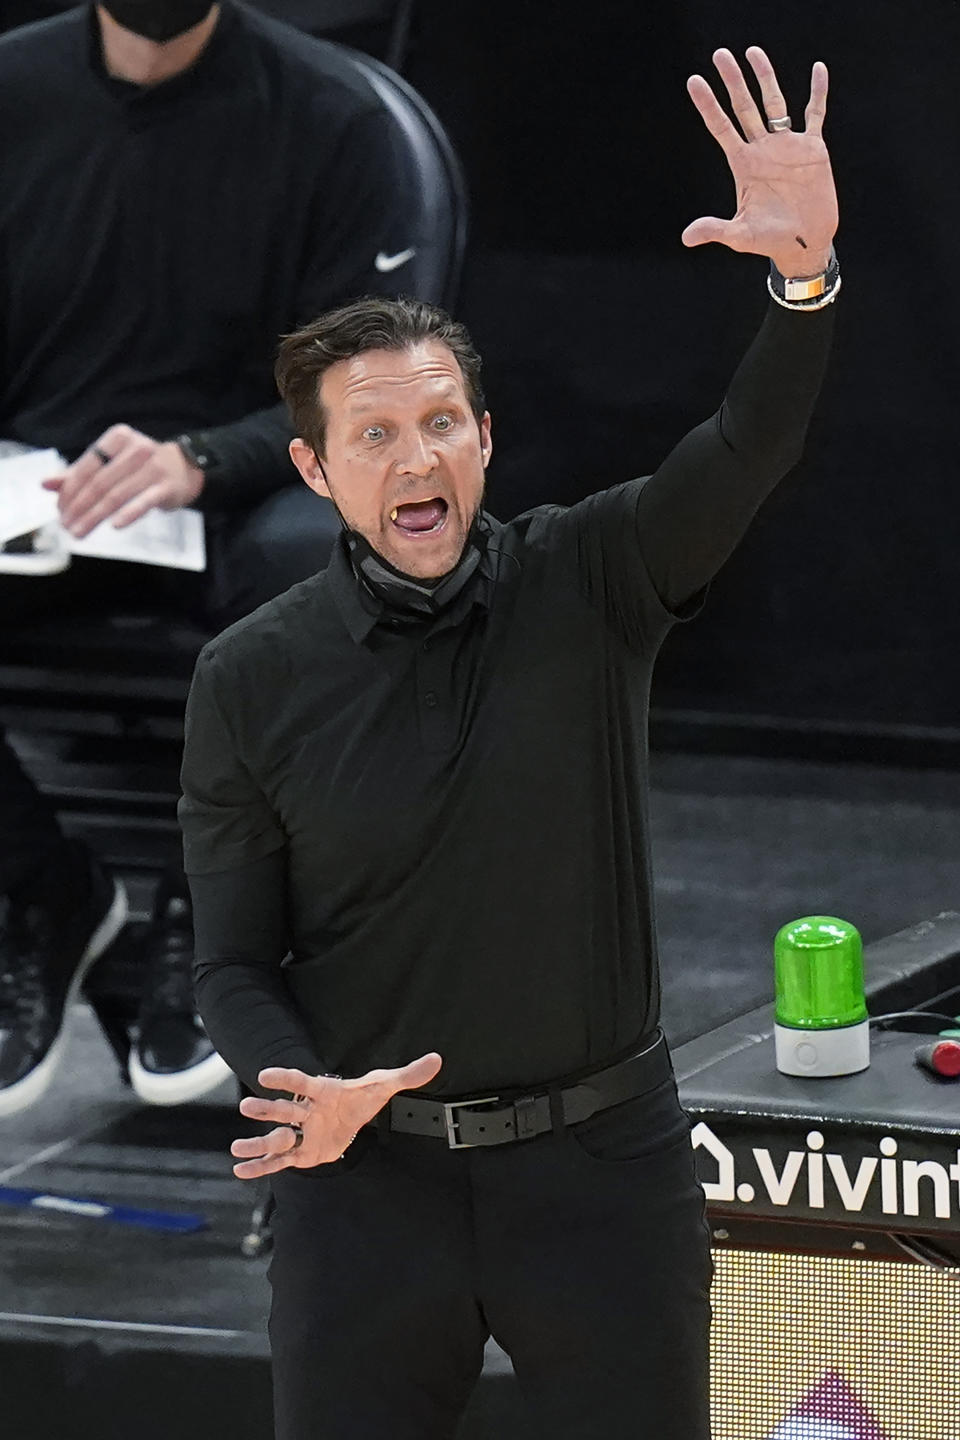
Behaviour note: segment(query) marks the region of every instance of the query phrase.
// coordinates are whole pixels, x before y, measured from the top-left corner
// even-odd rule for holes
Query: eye
[[[383,439],[385,432],[382,426],[378,425],[370,425],[362,433],[362,438],[375,443]]]
[[[434,417],[433,426],[442,432],[445,432],[452,428],[454,422],[452,417],[448,414],[444,413]]]

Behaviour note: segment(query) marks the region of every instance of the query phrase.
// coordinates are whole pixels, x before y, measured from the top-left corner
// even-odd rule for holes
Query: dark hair
[[[482,419],[485,407],[480,378],[481,360],[464,326],[438,307],[422,301],[402,297],[394,300],[369,295],[329,312],[282,339],[275,369],[277,387],[288,407],[296,433],[321,456],[325,448],[327,416],[320,398],[321,377],[332,365],[371,350],[401,351],[426,340],[437,340],[450,350],[460,366],[466,395],[478,424]]]

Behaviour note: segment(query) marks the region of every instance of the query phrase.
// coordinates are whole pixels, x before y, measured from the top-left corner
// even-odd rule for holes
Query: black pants
[[[646,1095],[599,1114],[564,1132],[497,1148],[450,1151],[438,1140],[363,1131],[342,1161],[307,1171],[286,1170],[272,1179],[276,1203],[270,1330],[274,1371],[276,1440],[437,1440],[451,1436],[481,1369],[484,1342],[491,1333],[513,1360],[532,1438],[550,1440],[708,1440],[708,1339],[711,1263],[702,1192],[695,1177],[689,1130],[672,1079]]]
[[[212,633],[325,566],[340,526],[332,505],[298,482],[272,496],[252,510],[207,522],[208,571],[202,575],[135,564],[77,558],[61,575],[28,577],[0,574],[0,613],[5,630],[21,621],[75,613],[96,614],[127,608],[141,611],[155,609],[188,616],[209,626]],[[42,865],[63,841],[54,813],[0,731],[0,895],[15,888]]]

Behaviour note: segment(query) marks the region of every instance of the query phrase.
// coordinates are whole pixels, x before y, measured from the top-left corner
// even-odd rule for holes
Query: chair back
[[[468,222],[468,197],[461,166],[443,126],[425,101],[400,75],[372,57],[353,50],[346,53],[395,121],[409,165],[406,202],[409,221],[409,245],[416,253],[403,269],[404,285],[409,294],[450,309],[455,304],[463,262]]]

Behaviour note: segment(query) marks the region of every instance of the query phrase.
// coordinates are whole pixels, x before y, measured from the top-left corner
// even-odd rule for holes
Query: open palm
[[[376,1069],[352,1080],[330,1075],[311,1075],[298,1069],[270,1067],[259,1072],[258,1081],[263,1088],[292,1094],[295,1099],[248,1096],[240,1102],[241,1113],[252,1119],[276,1125],[264,1135],[236,1139],[231,1146],[231,1154],[240,1162],[232,1168],[239,1179],[256,1179],[289,1168],[309,1168],[338,1160],[362,1127],[370,1122],[399,1091],[419,1088],[429,1083],[439,1073],[442,1063],[440,1055],[431,1052],[405,1066],[393,1069]]]
[[[701,75],[690,76],[687,87],[693,103],[726,156],[736,185],[737,211],[731,220],[706,215],[694,221],[683,231],[682,240],[688,247],[716,241],[736,250],[770,257],[783,275],[794,277],[817,274],[826,268],[838,220],[837,197],[828,153],[822,138],[828,83],[827,67],[819,61],[814,64],[803,133],[787,129],[770,132],[766,122],[787,116],[788,111],[771,63],[761,48],[751,47],[745,52],[760,85],[766,120],[761,116],[734,55],[721,48],[712,57],[726,88],[740,131],[721,107],[707,81]]]

